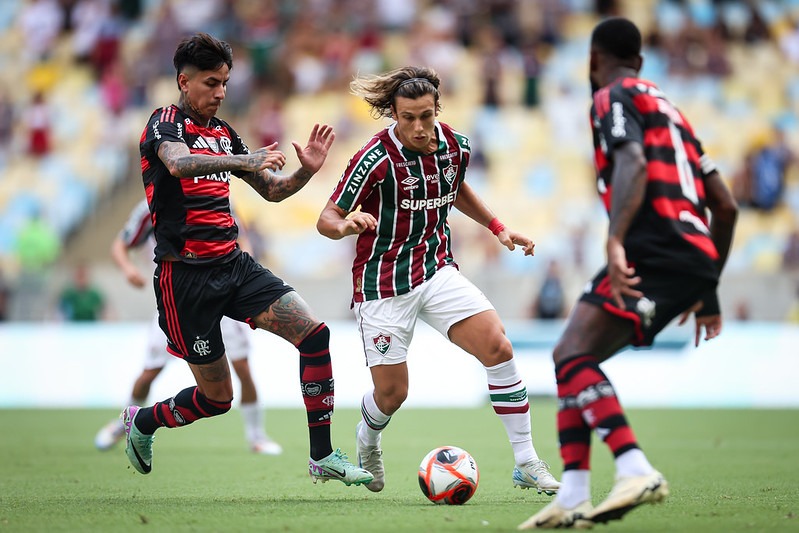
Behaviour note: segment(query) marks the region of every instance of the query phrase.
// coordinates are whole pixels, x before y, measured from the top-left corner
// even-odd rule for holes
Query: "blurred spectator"
[[[750,306],[748,300],[743,299],[738,301],[735,307],[734,319],[738,321],[746,321],[750,320],[751,316],[751,311]]]
[[[124,67],[120,59],[115,59],[108,67],[102,75],[100,79],[100,89],[103,101],[109,111],[114,117],[118,117],[123,113],[127,106],[129,97],[128,84]]]
[[[747,153],[739,169],[734,175],[732,187],[733,193],[740,205],[746,207],[752,207],[767,211],[774,209],[782,199],[785,186],[785,177],[790,165],[796,161],[796,157],[786,140],[785,135],[781,128],[774,127],[770,134],[761,134],[756,137],[751,148]]]
[[[761,2],[748,2],[749,12],[749,19],[743,36],[745,43],[756,43],[770,40],[771,34],[769,27],[761,12],[762,6],[757,5]]]
[[[28,137],[28,145],[27,150],[29,154],[35,157],[45,156],[50,152],[51,146],[50,135],[51,137],[51,112],[48,105],[45,100],[43,93],[37,92],[33,97],[31,104],[25,111],[23,116],[24,122]]]
[[[270,92],[263,92],[256,101],[254,111],[251,115],[254,121],[252,127],[252,131],[257,141],[257,147],[267,146],[275,142],[281,142],[285,137],[285,127],[282,102],[278,96]]]
[[[13,139],[14,117],[14,107],[9,94],[4,85],[0,90],[0,169],[4,168],[10,150]]]
[[[752,162],[752,187],[751,191],[752,197],[751,206],[764,210],[771,210],[781,201],[785,185],[785,176],[789,166],[795,162],[796,157],[786,141],[784,132],[779,128],[774,128],[772,137],[768,143],[754,154]]]
[[[110,6],[108,0],[77,0],[71,12],[72,40],[73,53],[76,59],[81,62],[89,62],[98,44],[103,28],[110,16]]]
[[[484,26],[481,31],[480,43],[481,53],[481,77],[483,89],[482,104],[485,108],[494,109],[501,107],[502,104],[500,94],[503,69],[503,60],[502,55],[504,45],[501,34],[494,26]]]
[[[90,281],[89,269],[85,263],[80,263],[74,269],[72,282],[65,287],[59,295],[58,308],[61,315],[67,321],[97,321],[104,318],[105,304],[105,298],[100,289],[93,285]]]
[[[11,288],[4,275],[2,269],[0,269],[0,322],[7,321],[9,318],[10,312],[11,292]]]
[[[56,0],[31,0],[23,6],[18,19],[18,27],[24,40],[21,52],[28,63],[36,63],[49,57],[64,24],[63,11]]]
[[[799,229],[794,229],[789,235],[786,240],[785,247],[782,254],[782,267],[784,270],[793,271],[799,270]]]
[[[562,278],[559,266],[556,260],[551,260],[548,265],[546,274],[534,302],[531,314],[533,318],[549,320],[555,319],[563,317],[565,308],[565,298]]]
[[[40,217],[40,213],[36,213],[22,228],[16,237],[16,258],[20,272],[14,292],[12,311],[12,317],[21,320],[40,320],[45,318],[46,310],[46,295],[52,266],[60,254],[61,247],[59,239],[52,227]]]
[[[542,65],[539,56],[539,47],[537,42],[532,38],[527,40],[521,50],[523,71],[524,75],[524,89],[522,101],[525,106],[529,108],[536,108],[540,105],[539,82],[542,70]]]
[[[785,32],[780,38],[779,45],[782,52],[789,62],[795,65],[799,65],[799,20],[790,20],[790,29]]]

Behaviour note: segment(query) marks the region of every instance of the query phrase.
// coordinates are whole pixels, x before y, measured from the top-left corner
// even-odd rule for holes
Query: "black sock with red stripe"
[[[152,407],[140,409],[135,418],[136,427],[144,434],[153,434],[158,427],[167,427],[171,428],[188,425],[199,419],[221,415],[229,411],[232,403],[232,399],[226,402],[219,402],[209,399],[198,391],[198,387],[194,386],[183,390],[173,397],[161,402],[156,402]]]
[[[557,365],[556,370],[559,404],[558,427],[564,470],[588,470],[590,454],[590,429],[594,430],[610,448],[615,457],[638,446],[634,433],[627,423],[624,413],[613,388],[594,357],[589,355],[580,355]]]
[[[334,407],[334,384],[329,347],[330,333],[325,323],[321,325],[305,338],[297,347],[300,353],[300,377],[303,399],[306,408],[310,441],[310,455],[312,459],[317,460],[324,458],[332,453],[330,426]]]

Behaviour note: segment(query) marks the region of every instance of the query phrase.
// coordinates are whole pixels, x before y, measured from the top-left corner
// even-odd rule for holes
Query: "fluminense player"
[[[223,316],[221,327],[227,355],[241,385],[241,398],[239,408],[244,422],[245,436],[251,450],[255,453],[278,456],[282,451],[282,447],[267,435],[264,428],[264,412],[258,401],[257,390],[251,374],[248,357],[251,349],[249,326]],[[130,284],[137,288],[146,287],[147,279],[129,255],[135,249],[148,250],[151,258],[154,245],[152,220],[146,199],[142,199],[132,210],[122,230],[115,238],[111,246],[111,256]],[[170,360],[176,360],[166,350],[166,339],[158,324],[158,318],[156,314],[148,332],[147,350],[143,368],[132,387],[130,404],[140,405],[145,402],[153,382]],[[126,435],[122,419],[115,418],[99,430],[95,438],[95,446],[100,450],[108,450]],[[239,244],[244,249],[248,249],[239,235]]]
[[[697,346],[704,328],[706,341],[720,335],[722,324],[716,287],[731,244],[738,207],[711,159],[705,154],[688,121],[653,83],[638,77],[642,65],[641,35],[635,24],[624,18],[609,18],[598,24],[592,32],[590,54],[590,81],[594,92],[591,113],[598,190],[610,216],[606,247],[607,265],[594,277],[571,314],[553,353],[559,402],[557,421],[564,470],[561,489],[554,501],[520,525],[518,529],[585,528],[619,518],[640,504],[663,501],[670,492],[663,474],[655,470],[639,446],[613,387],[599,365],[627,345],[648,346],[667,324],[680,314],[682,323],[695,314],[695,342]],[[616,480],[607,498],[593,508],[590,495],[590,449],[592,430],[606,443],[615,458]]]
[[[439,76],[429,68],[404,67],[378,76],[355,79],[350,88],[370,105],[374,116],[394,118],[394,123],[371,138],[352,158],[317,222],[318,231],[333,240],[357,234],[356,255],[353,266],[353,310],[364,344],[366,363],[370,370],[374,388],[365,393],[362,400],[362,419],[357,426],[357,447],[360,465],[370,471],[375,479],[365,487],[377,493],[385,486],[380,435],[407,397],[409,383],[406,356],[419,318],[474,357],[485,367],[492,406],[505,427],[516,460],[512,476],[514,485],[554,494],[560,486],[533,446],[527,389],[516,367],[511,344],[496,311],[480,290],[460,274],[452,254],[448,217],[453,206],[492,232],[509,251],[520,245],[525,255],[533,255],[533,240],[504,226],[464,179],[470,158],[469,139],[436,119],[440,109]]]
[[[233,395],[232,382],[220,325],[223,315],[273,333],[293,344],[299,351],[299,379],[307,415],[310,445],[309,473],[314,481],[336,479],[348,485],[372,482],[373,475],[349,462],[340,449],[332,450],[330,428],[334,405],[334,388],[327,326],[319,321],[295,290],[257,262],[237,245],[238,229],[229,208],[230,179],[241,178],[267,201],[279,202],[299,191],[322,166],[335,137],[331,126],[315,124],[305,147],[292,143],[301,167],[287,177],[273,173],[285,165],[286,155],[276,149],[277,143],[251,152],[229,124],[215,116],[224,100],[233,62],[231,46],[202,32],[181,40],[173,59],[180,96],[177,104],[154,110],[140,139],[142,174],[156,239],[154,285],[160,325],[167,338],[167,351],[187,362],[198,385],[180,391],[174,396],[148,407],[129,406],[121,413],[127,434],[126,454],[136,470],[144,474],[151,472],[153,434],[160,427],[176,428],[230,411]]]

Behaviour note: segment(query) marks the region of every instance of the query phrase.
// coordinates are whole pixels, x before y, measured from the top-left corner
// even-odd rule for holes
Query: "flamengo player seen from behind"
[[[226,348],[226,353],[241,385],[241,396],[239,408],[244,422],[245,436],[253,453],[278,456],[282,451],[282,447],[267,435],[264,428],[264,412],[258,401],[257,390],[252,376],[248,358],[251,346],[248,336],[252,333],[247,325],[224,316],[220,324]],[[134,249],[147,250],[151,258],[154,245],[152,220],[146,199],[142,199],[132,210],[122,230],[115,238],[111,246],[111,256],[130,284],[139,289],[147,286],[147,279],[131,258],[131,253]],[[145,402],[152,384],[169,361],[176,359],[166,351],[166,339],[158,324],[157,312],[148,330],[147,351],[143,369],[133,384],[131,395],[131,404],[141,405]],[[116,417],[103,427],[95,436],[95,446],[100,450],[108,450],[126,435],[123,421]],[[248,246],[244,246],[241,231],[238,244],[247,251]]]
[[[348,485],[370,482],[374,476],[350,463],[341,451],[331,449],[330,424],[335,403],[328,327],[319,321],[295,290],[243,252],[237,244],[238,229],[229,208],[230,178],[240,177],[267,201],[280,202],[300,190],[323,165],[335,136],[329,125],[314,125],[306,147],[293,143],[301,168],[286,177],[272,173],[284,166],[287,157],[273,145],[250,152],[230,125],[215,116],[224,98],[233,58],[230,45],[201,32],[180,42],[173,59],[180,96],[178,104],[155,110],[140,140],[143,181],[154,227],[156,268],[154,283],[160,326],[168,338],[167,351],[187,362],[198,384],[150,407],[129,406],[121,414],[127,430],[126,454],[136,470],[144,474],[151,472],[153,435],[157,428],[185,426],[201,418],[224,414],[231,409],[233,387],[219,323],[223,316],[269,331],[292,343],[299,350],[300,384],[307,414],[310,442],[309,473],[314,481],[336,479]]]
[[[591,35],[590,78],[594,93],[591,111],[598,189],[608,211],[607,265],[594,278],[575,307],[554,350],[559,406],[557,420],[564,470],[561,489],[554,501],[520,525],[518,529],[585,528],[619,518],[640,504],[663,501],[669,494],[666,478],[652,467],[638,444],[614,390],[599,365],[626,346],[651,346],[656,334],[678,315],[682,324],[694,313],[696,346],[704,328],[706,341],[720,335],[722,324],[716,287],[731,245],[737,212],[734,199],[685,118],[653,83],[637,78],[642,64],[640,31],[630,20],[613,17],[598,24]],[[590,447],[592,430],[607,444],[615,459],[616,482],[605,500],[593,508],[590,496]],[[708,225],[708,208],[712,216]]]
[[[362,418],[357,427],[357,447],[360,465],[374,474],[374,481],[365,485],[374,493],[384,488],[381,434],[407,397],[409,383],[406,356],[419,318],[465,351],[475,356],[485,368],[491,404],[505,427],[515,458],[513,485],[554,494],[560,486],[533,446],[527,390],[516,366],[511,345],[497,312],[479,289],[461,275],[452,255],[448,217],[453,206],[497,235],[498,242],[512,251],[518,244],[526,255],[533,255],[533,240],[504,226],[464,179],[471,152],[468,138],[435,119],[440,111],[439,76],[429,68],[405,67],[381,75],[353,80],[350,88],[370,105],[374,116],[393,118],[395,122],[372,137],[350,162],[317,222],[318,231],[333,240],[357,234],[356,255],[353,266],[353,307],[374,386],[362,397]]]

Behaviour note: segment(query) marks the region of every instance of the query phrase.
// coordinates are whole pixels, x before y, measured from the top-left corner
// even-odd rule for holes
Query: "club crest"
[[[376,337],[373,337],[373,342],[375,347],[381,354],[385,355],[390,348],[391,344],[391,336],[383,333],[379,333]]]
[[[443,175],[447,182],[451,185],[455,179],[457,175],[458,171],[458,165],[451,164],[443,170]]]

